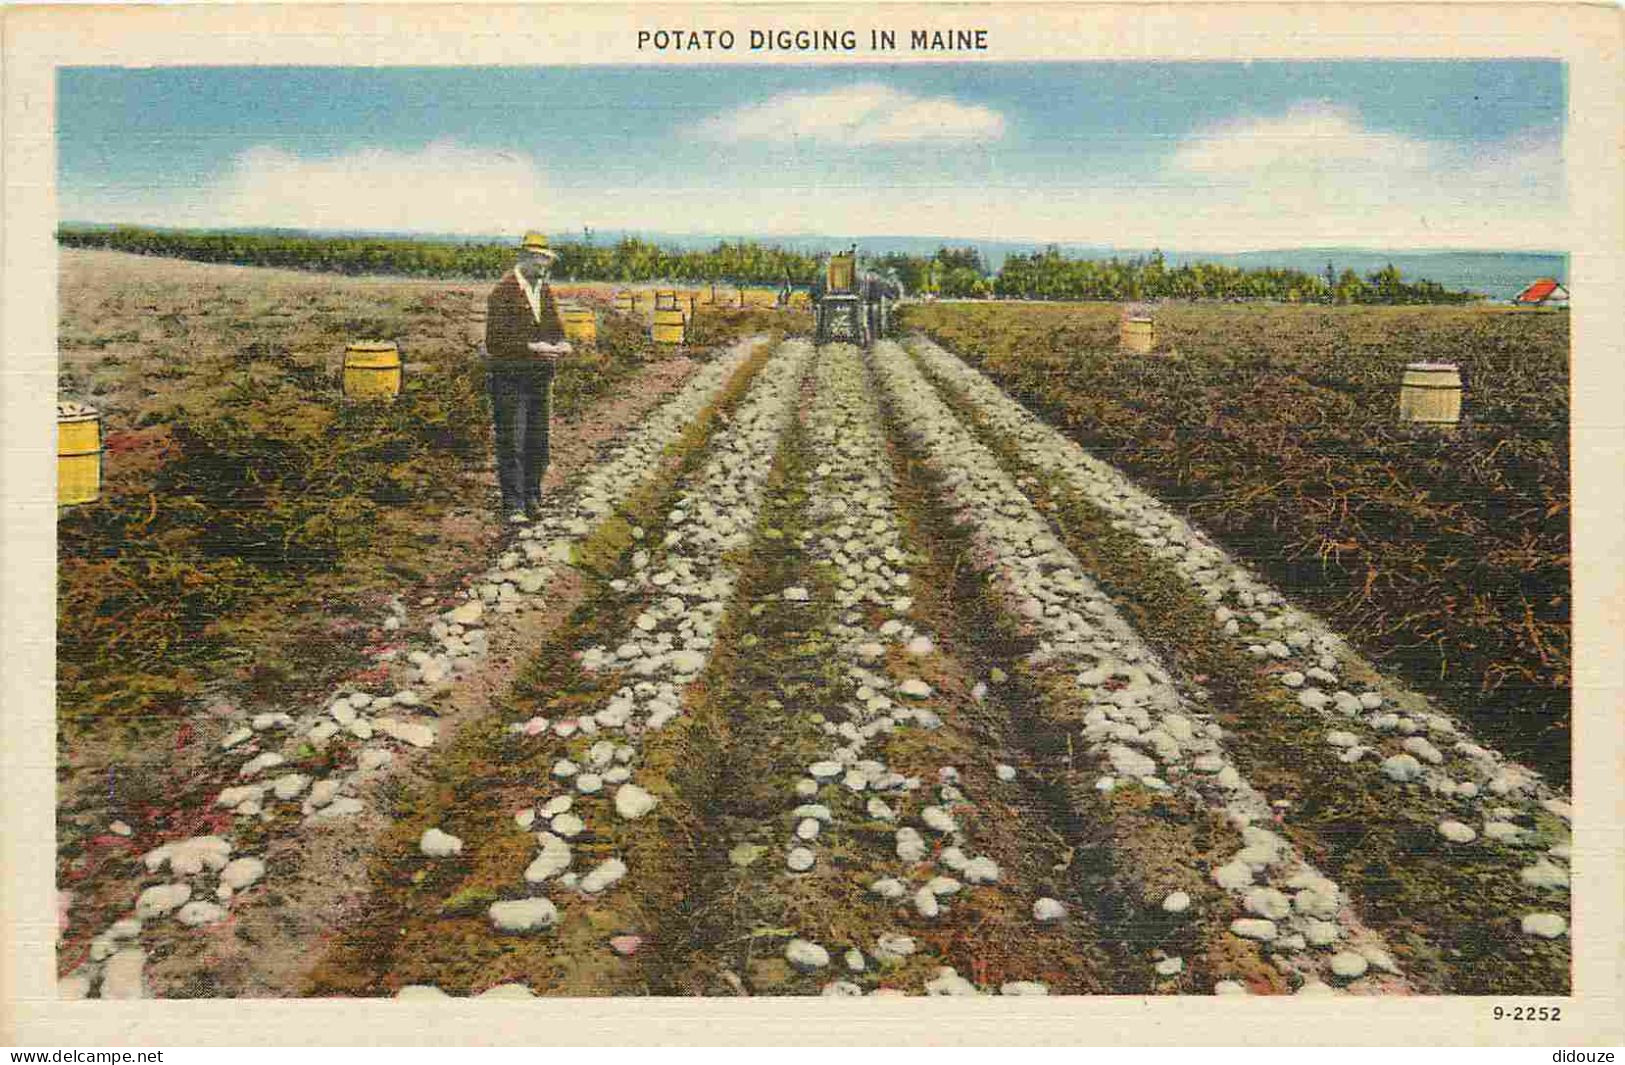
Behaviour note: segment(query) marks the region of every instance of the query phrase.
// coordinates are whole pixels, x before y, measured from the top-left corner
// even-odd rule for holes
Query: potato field
[[[109,449],[104,497],[59,514],[59,986],[64,997],[1561,994],[1570,988],[1566,318],[1479,309],[1166,305],[1152,355],[1119,352],[1117,305],[949,304],[908,306],[901,331],[869,347],[813,343],[805,312],[699,308],[683,347],[653,345],[644,315],[610,310],[612,287],[567,294],[598,309],[599,345],[563,365],[545,515],[513,532],[496,524],[486,405],[469,323],[484,287],[423,280],[325,277],[70,251],[63,255],[61,388],[104,409]],[[1404,362],[1458,361],[1468,378],[1468,419],[1454,431],[1402,427],[1392,415]],[[346,340],[396,338],[409,368],[402,398],[378,409],[339,401],[333,381]]]

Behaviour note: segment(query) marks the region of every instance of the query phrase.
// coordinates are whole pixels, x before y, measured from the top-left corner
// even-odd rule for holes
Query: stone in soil
[[[637,785],[628,783],[621,786],[616,792],[614,801],[617,812],[623,819],[632,820],[640,818],[655,808],[658,801],[653,795]]]
[[[815,863],[815,856],[812,851],[804,847],[795,847],[788,852],[786,859],[786,865],[793,872],[804,872],[812,868]]]
[[[1000,869],[992,859],[985,857],[979,857],[972,860],[965,865],[963,872],[965,879],[972,884],[988,884],[997,882],[1000,876]]]
[[[1248,892],[1244,899],[1244,903],[1248,911],[1258,916],[1274,920],[1282,920],[1291,913],[1292,903],[1285,894],[1273,888],[1261,887]]]
[[[436,858],[449,857],[460,853],[463,846],[463,840],[432,826],[424,832],[420,839],[420,852],[427,857]]]
[[[1191,897],[1184,891],[1175,891],[1166,896],[1161,905],[1165,912],[1177,914],[1185,912],[1191,906]]]
[[[494,903],[489,907],[488,916],[493,926],[499,931],[514,932],[527,932],[550,928],[557,920],[558,914],[555,905],[547,898],[530,898],[517,900],[505,900]]]
[[[980,994],[974,984],[960,976],[955,969],[948,967],[940,967],[936,978],[924,984],[926,993],[931,996],[974,996]]]
[[[569,867],[573,859],[570,847],[564,840],[551,833],[539,833],[541,850],[525,871],[524,876],[528,883],[538,883],[557,875]]]
[[[176,920],[185,925],[193,927],[216,923],[224,919],[226,912],[222,907],[214,903],[199,900],[189,902],[179,908],[176,914]]]
[[[1243,918],[1232,921],[1229,931],[1240,937],[1268,942],[1274,940],[1279,932],[1274,921],[1265,919],[1249,918]]]
[[[1437,830],[1442,837],[1451,842],[1461,844],[1470,843],[1477,838],[1477,832],[1472,828],[1461,822],[1453,820],[1446,820],[1439,823]]]
[[[1444,759],[1442,753],[1438,751],[1431,742],[1421,736],[1413,736],[1405,740],[1402,745],[1405,751],[1415,756],[1422,761],[1435,765],[1443,764]]]
[[[243,857],[231,861],[220,872],[220,882],[235,891],[245,890],[264,876],[266,869],[262,860],[255,857]]]
[[[150,872],[156,872],[168,864],[176,875],[185,876],[194,875],[204,869],[217,870],[223,868],[229,858],[232,847],[228,841],[218,836],[198,836],[165,844],[144,855],[144,863]]]
[[[1369,962],[1363,955],[1350,951],[1342,951],[1332,957],[1330,964],[1331,970],[1338,977],[1348,980],[1356,979],[1364,975],[1369,966]]]
[[[811,972],[826,967],[830,960],[828,951],[822,946],[796,937],[786,945],[784,955],[790,965],[801,972]]]
[[[1032,908],[1034,919],[1042,923],[1046,923],[1059,920],[1065,917],[1067,912],[1065,905],[1056,899],[1046,897],[1036,900]]]
[[[364,803],[357,797],[341,797],[334,800],[317,812],[316,817],[326,819],[333,819],[359,813],[365,808]]]
[[[135,907],[135,916],[144,920],[163,916],[182,906],[190,899],[192,892],[191,885],[184,883],[172,883],[152,886],[144,890],[138,898]]]
[[[1182,958],[1172,957],[1158,962],[1154,967],[1157,974],[1166,977],[1178,975],[1183,971],[1184,965]]]
[[[741,843],[730,850],[728,856],[731,865],[741,868],[748,867],[756,861],[769,849],[761,844]]]
[[[1549,939],[1561,937],[1567,930],[1567,920],[1559,914],[1547,912],[1526,914],[1521,920],[1521,929],[1525,934]]]
[[[583,878],[580,885],[581,890],[589,894],[599,893],[612,886],[625,876],[628,867],[620,859],[610,858],[600,863]]]
[[[922,860],[926,853],[926,847],[923,840],[918,831],[910,827],[899,828],[895,836],[895,850],[898,858],[906,862],[916,862]]]
[[[928,919],[935,918],[940,912],[940,907],[936,894],[927,888],[921,888],[915,893],[914,900],[915,907],[920,916]]]
[[[906,887],[899,879],[887,877],[876,880],[870,884],[869,889],[872,893],[882,898],[890,900],[901,899],[906,893]]]
[[[1520,870],[1520,879],[1527,885],[1539,888],[1553,888],[1568,887],[1569,877],[1566,871],[1555,864],[1543,858],[1534,865]]]
[[[1237,890],[1253,883],[1253,873],[1250,865],[1238,859],[1233,860],[1215,869],[1211,875],[1217,885],[1228,890]]]
[[[1422,773],[1422,767],[1415,757],[1408,754],[1399,754],[1385,759],[1381,764],[1381,771],[1392,780],[1402,783],[1410,782],[1418,779]]]

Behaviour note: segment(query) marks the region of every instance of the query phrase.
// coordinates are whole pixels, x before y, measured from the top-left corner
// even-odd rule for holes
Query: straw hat
[[[525,234],[520,246],[521,251],[542,255],[550,259],[556,259],[558,254],[550,248],[545,234],[535,231],[530,231]]]

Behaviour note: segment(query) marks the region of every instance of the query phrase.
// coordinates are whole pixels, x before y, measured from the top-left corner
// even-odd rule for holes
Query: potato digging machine
[[[892,308],[903,292],[895,278],[858,271],[856,245],[848,251],[831,255],[813,289],[816,343],[844,341],[868,348],[877,337],[890,333]]]

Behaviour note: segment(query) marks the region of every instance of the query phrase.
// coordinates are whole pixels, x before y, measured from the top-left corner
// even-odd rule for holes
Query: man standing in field
[[[549,462],[549,424],[551,416],[551,389],[558,356],[572,352],[547,282],[556,254],[550,250],[545,235],[532,231],[523,238],[514,270],[505,275],[488,297],[485,348],[494,427],[496,461],[503,511],[510,523],[523,524],[537,515],[541,498],[541,481]]]

